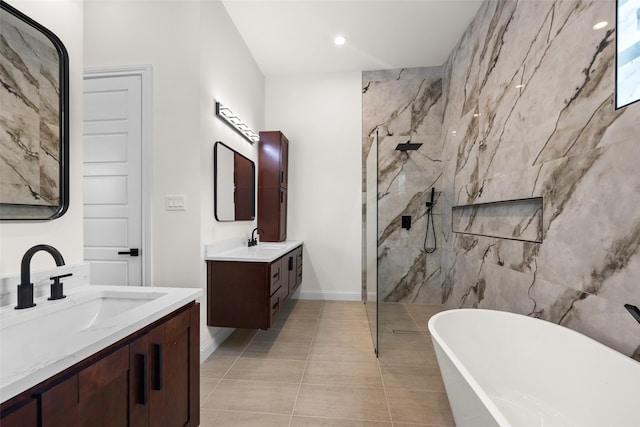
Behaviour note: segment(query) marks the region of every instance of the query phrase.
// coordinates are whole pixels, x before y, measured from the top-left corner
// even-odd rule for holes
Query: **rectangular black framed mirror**
[[[48,220],[60,217],[66,212],[69,204],[69,97],[68,54],[62,42],[54,33],[3,1],[0,4],[0,220]]]
[[[255,163],[218,140],[214,146],[214,210],[216,220],[220,222],[233,221],[247,221],[255,219]]]
[[[616,0],[616,67],[615,108],[618,109],[630,104],[634,103],[640,100],[640,0]]]

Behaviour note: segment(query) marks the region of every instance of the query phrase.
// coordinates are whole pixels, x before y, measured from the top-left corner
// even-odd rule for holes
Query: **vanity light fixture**
[[[259,135],[255,132],[238,117],[227,107],[219,102],[215,102],[216,111],[216,115],[228,124],[244,137],[252,144],[259,141]]]
[[[595,30],[599,30],[604,28],[608,26],[608,22],[606,21],[602,21],[597,23],[593,26],[594,31]]]
[[[338,35],[340,36],[335,37],[334,42],[337,46],[341,46],[345,44],[346,43],[346,39],[344,36]]]
[[[521,88],[525,86],[523,84],[519,84],[514,87],[516,88]]]

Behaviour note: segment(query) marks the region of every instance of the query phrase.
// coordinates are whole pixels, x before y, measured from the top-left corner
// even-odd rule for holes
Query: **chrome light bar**
[[[238,117],[233,113],[230,109],[219,102],[215,102],[216,110],[216,115],[228,124],[244,137],[252,144],[259,141],[259,135],[255,132]]]

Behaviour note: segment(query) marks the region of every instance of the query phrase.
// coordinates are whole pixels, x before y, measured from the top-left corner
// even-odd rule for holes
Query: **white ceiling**
[[[265,76],[275,76],[388,69],[442,65],[468,26],[483,0],[221,0]],[[337,46],[332,42],[338,34],[345,36],[348,42],[343,46]]]

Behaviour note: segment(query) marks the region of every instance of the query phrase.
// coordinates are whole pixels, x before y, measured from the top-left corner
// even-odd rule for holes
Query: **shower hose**
[[[431,254],[435,252],[437,247],[436,235],[432,207],[433,205],[427,206],[427,210],[426,215],[427,216],[426,223],[426,230],[424,242],[423,246],[426,253]],[[433,247],[427,247],[427,241],[430,228],[433,236]]]

